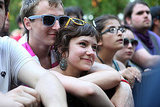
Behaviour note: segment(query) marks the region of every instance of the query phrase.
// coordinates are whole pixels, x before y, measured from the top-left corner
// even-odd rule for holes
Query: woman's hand
[[[129,67],[125,69],[120,71],[120,73],[123,77],[124,79],[128,80],[129,83],[132,87],[134,84],[136,78],[137,80],[137,81],[141,82],[141,72],[135,67]]]

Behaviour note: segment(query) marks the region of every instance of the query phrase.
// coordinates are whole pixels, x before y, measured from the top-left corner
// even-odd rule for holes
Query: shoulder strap
[[[118,61],[113,60],[112,61],[114,65],[116,70],[119,71],[120,71],[120,68],[117,62]]]

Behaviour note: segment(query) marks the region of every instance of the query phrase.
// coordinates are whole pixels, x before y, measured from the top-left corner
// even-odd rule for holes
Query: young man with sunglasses
[[[124,22],[130,26],[131,26],[132,30],[134,33],[135,37],[139,42],[138,47],[137,45],[135,53],[132,59],[134,62],[144,69],[152,67],[156,65],[159,60],[160,62],[160,37],[151,31],[149,31],[149,29],[151,26],[151,16],[149,7],[145,2],[141,1],[135,1],[128,4],[124,11]]]
[[[63,87],[57,78],[52,74],[48,72],[38,64],[34,61],[24,48],[15,41],[11,39],[8,37],[1,37],[0,40],[0,70],[0,107],[20,107],[25,106],[27,107],[38,106],[40,101],[41,100],[44,106],[49,107],[67,107],[66,99],[66,95]],[[8,10],[9,0],[0,0],[0,33],[3,29],[5,20]],[[18,80],[24,83],[28,86],[33,87],[31,88],[24,86],[20,86],[12,90],[10,90],[12,83],[17,85],[18,81]]]
[[[21,18],[23,19],[24,25],[26,29],[27,33],[27,42],[23,44],[22,44],[31,55],[37,59],[37,62],[40,62],[41,66],[47,69],[54,67],[58,65],[57,57],[55,51],[54,52],[53,47],[55,40],[56,34],[58,31],[58,30],[68,18],[67,16],[62,16],[64,15],[63,6],[61,0],[52,0],[49,2],[48,0],[44,0],[40,1],[39,0],[29,1],[26,0],[23,4],[21,10]]]

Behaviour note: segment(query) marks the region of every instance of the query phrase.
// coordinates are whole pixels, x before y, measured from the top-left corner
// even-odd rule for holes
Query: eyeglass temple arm
[[[100,34],[102,35],[109,31],[109,29],[106,30]]]
[[[69,17],[69,19],[66,24],[64,28],[68,28],[66,27],[68,26],[71,19]]]
[[[33,16],[27,17],[32,20],[33,19],[41,18],[43,16],[37,15]]]

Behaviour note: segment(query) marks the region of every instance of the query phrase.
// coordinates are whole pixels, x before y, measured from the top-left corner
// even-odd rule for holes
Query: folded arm
[[[85,81],[79,80],[79,79],[74,77],[68,76],[63,75],[55,71],[50,71],[53,73],[57,76],[65,88],[67,92],[71,93],[71,94],[83,99],[88,102],[88,103],[94,107],[113,107],[113,105],[107,96],[100,87],[99,87],[93,83]]]
[[[121,79],[120,73],[116,71],[111,67],[107,65],[103,64],[102,64],[95,62],[88,74],[79,78],[81,80],[88,81],[94,83],[103,89],[103,90],[110,89],[116,86],[120,83]]]
[[[44,69],[38,64],[34,61],[30,61],[26,63],[25,63],[20,70],[18,74],[18,79],[23,82],[27,85],[31,87],[36,89],[36,90],[40,95],[42,102],[43,103],[45,107],[67,107],[66,96],[66,94],[64,88],[61,84],[59,80],[57,79],[55,75],[51,74],[51,73]]]

